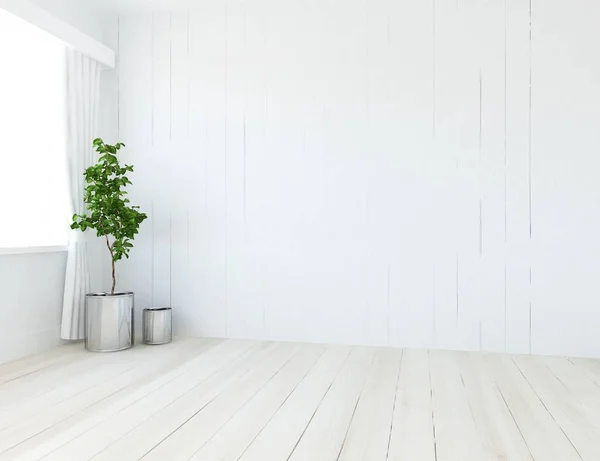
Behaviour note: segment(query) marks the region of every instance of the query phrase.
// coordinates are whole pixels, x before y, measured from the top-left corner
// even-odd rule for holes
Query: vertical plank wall
[[[593,0],[401,0],[219,1],[196,2],[191,9],[129,11],[108,22],[105,37],[119,53],[119,69],[106,73],[103,88],[104,135],[111,141],[121,140],[129,145],[124,159],[136,165],[132,198],[149,214],[130,260],[120,266],[120,287],[135,290],[139,309],[152,305],[173,305],[178,334],[592,356],[600,356],[600,291],[598,287],[600,252],[600,58],[596,49],[600,8]]]

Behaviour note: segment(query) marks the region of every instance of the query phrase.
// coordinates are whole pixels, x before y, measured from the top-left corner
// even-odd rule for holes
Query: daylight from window
[[[0,140],[0,248],[66,245],[68,236],[68,213],[65,143],[65,113],[64,80],[65,70],[64,57],[65,45],[55,38],[22,20],[0,9]]]

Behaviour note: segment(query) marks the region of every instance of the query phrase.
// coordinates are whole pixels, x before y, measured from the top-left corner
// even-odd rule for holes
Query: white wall
[[[152,217],[143,227],[131,260],[120,266],[121,287],[136,290],[139,309],[154,304],[173,304],[177,332],[182,334],[497,351],[600,356],[600,291],[596,289],[600,254],[599,183],[600,62],[596,51],[600,6],[591,0],[533,0],[531,8],[526,0],[411,0],[291,1],[259,0],[251,2],[196,2],[193,9],[126,12],[108,23],[106,40],[120,52],[120,67],[104,84],[105,117],[114,123],[107,134],[128,144],[127,160],[137,165],[132,196]]]
[[[0,364],[53,348],[63,343],[60,337],[64,285],[67,255],[66,251],[61,251],[15,254],[0,254],[0,285],[1,289],[0,310]],[[90,245],[91,275],[91,291],[107,291],[109,274],[107,270],[109,261],[99,245]]]
[[[0,255],[0,278],[2,289],[2,298],[0,304],[0,363],[36,353],[60,344],[60,327],[66,260],[66,252],[11,255]]]

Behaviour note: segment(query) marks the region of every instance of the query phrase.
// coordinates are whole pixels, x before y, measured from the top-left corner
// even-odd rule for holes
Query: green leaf
[[[113,240],[110,245],[111,258],[115,262],[129,256],[129,252],[133,247],[134,236],[138,234],[140,225],[147,219],[147,215],[138,211],[139,207],[130,205],[130,199],[124,198],[127,194],[126,188],[133,183],[127,174],[133,172],[133,166],[129,165],[120,166],[118,152],[126,145],[120,142],[115,145],[106,145],[101,138],[96,138],[93,143],[99,155],[98,162],[85,170],[84,175],[86,184],[84,192],[84,201],[87,212],[80,215],[75,214],[72,218],[71,228],[84,231],[89,228],[95,230],[97,236]]]

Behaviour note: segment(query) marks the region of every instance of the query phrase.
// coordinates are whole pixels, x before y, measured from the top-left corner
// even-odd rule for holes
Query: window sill
[[[58,245],[56,246],[42,246],[20,247],[0,247],[0,255],[8,255],[31,254],[48,253],[63,252],[67,251],[67,245]]]

